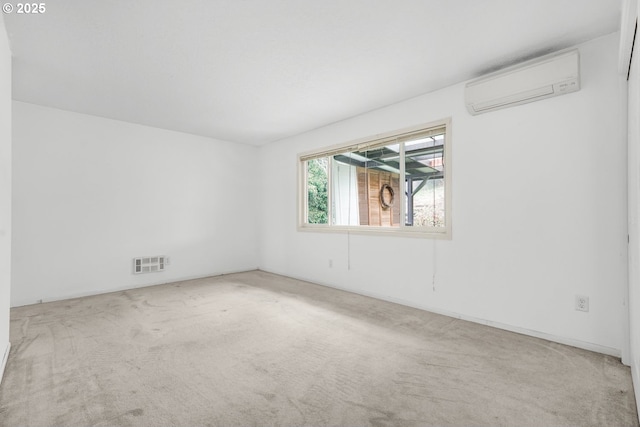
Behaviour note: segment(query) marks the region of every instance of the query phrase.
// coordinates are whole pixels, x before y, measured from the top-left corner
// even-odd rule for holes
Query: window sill
[[[386,236],[405,237],[429,239],[438,239],[451,240],[452,238],[450,227],[443,230],[436,230],[427,228],[407,227],[382,227],[352,226],[339,226],[309,225],[298,225],[297,230],[304,232],[336,233],[345,234],[352,234],[376,236]]]

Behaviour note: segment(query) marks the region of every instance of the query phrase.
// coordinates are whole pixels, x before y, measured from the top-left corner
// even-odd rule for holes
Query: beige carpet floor
[[[304,426],[638,426],[629,368],[615,358],[262,272],[256,271],[11,309],[11,351],[0,393],[0,426]]]

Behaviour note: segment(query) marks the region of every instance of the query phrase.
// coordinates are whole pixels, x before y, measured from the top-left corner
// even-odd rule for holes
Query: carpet
[[[616,358],[259,271],[253,271],[16,308],[11,311],[11,351],[0,393],[0,426],[494,426],[638,426],[630,369]]]

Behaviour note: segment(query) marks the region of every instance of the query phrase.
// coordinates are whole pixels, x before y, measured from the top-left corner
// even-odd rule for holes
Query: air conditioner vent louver
[[[542,99],[578,91],[580,87],[579,62],[579,53],[577,49],[573,50],[552,54],[516,65],[468,82],[465,87],[465,103],[470,114],[474,115],[499,109],[536,101]]]
[[[133,273],[138,274],[156,272],[164,271],[166,263],[166,256],[152,256],[150,257],[141,257],[133,259]]]

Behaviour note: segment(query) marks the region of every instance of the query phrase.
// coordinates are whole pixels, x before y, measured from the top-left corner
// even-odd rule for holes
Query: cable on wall
[[[434,293],[436,290],[436,271],[437,255],[436,257],[437,250],[436,243],[436,239],[432,239],[432,267],[433,271],[432,276],[432,289]]]
[[[350,227],[351,225],[351,209],[352,193],[351,195],[352,187],[352,170],[350,170],[354,167],[350,162],[349,167],[349,194],[348,213],[348,217],[347,222]],[[350,233],[347,229],[347,265],[349,272],[351,268],[350,257]],[[350,158],[352,153],[348,153]]]
[[[350,233],[351,232],[347,231],[347,267],[349,271],[351,268],[350,253],[351,255],[350,244]]]

